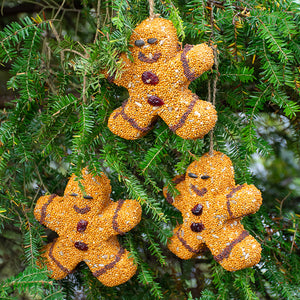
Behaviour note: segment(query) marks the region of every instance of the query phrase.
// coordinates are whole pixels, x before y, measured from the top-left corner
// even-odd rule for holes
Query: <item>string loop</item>
[[[159,14],[154,14],[154,9],[155,3],[154,5],[154,0],[148,0],[149,4],[149,15],[151,19],[153,19],[159,17]]]

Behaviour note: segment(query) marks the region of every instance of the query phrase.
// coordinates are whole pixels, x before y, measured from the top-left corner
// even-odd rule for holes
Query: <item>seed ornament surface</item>
[[[211,157],[207,152],[198,161],[194,161],[187,169],[186,174],[177,176],[173,179],[180,194],[174,198],[168,193],[167,188],[164,188],[164,195],[169,203],[176,207],[182,213],[183,219],[183,224],[177,226],[174,230],[168,247],[174,254],[183,259],[188,259],[198,256],[207,246],[213,255],[215,260],[221,264],[223,268],[229,271],[234,271],[253,266],[257,264],[260,260],[261,254],[261,245],[244,228],[240,221],[244,216],[255,213],[259,208],[262,202],[261,192],[253,185],[244,184],[242,185],[235,185],[234,172],[231,160],[225,154],[215,151]]]
[[[120,246],[117,237],[118,234],[123,234],[127,232],[137,225],[140,221],[142,212],[140,204],[135,200],[120,200],[115,202],[110,199],[111,188],[109,180],[105,174],[98,176],[94,176],[85,169],[82,171],[83,179],[79,180],[84,189],[84,194],[78,183],[78,178],[73,174],[68,183],[63,196],[61,197],[54,194],[40,197],[37,202],[34,212],[35,217],[39,222],[57,233],[59,237],[51,243],[44,247],[42,256],[46,259],[47,268],[52,271],[52,277],[56,279],[61,279],[71,273],[79,262],[84,261],[89,267],[95,277],[106,286],[115,286],[123,283],[129,280],[135,273],[137,268],[132,258],[129,258],[129,252]]]
[[[148,18],[138,25],[132,33],[130,40],[133,62],[124,53],[120,57],[123,62],[123,68],[119,78],[115,78],[115,74],[106,74],[108,80],[129,90],[129,98],[109,116],[108,127],[113,133],[125,139],[133,140],[141,137],[151,130],[159,115],[174,133],[185,139],[194,139],[201,138],[213,128],[217,120],[217,113],[212,104],[201,100],[188,89],[190,83],[206,71],[212,68],[214,61],[213,49],[206,44],[192,45],[186,45],[182,50],[178,40],[176,30],[171,21],[161,18]]]

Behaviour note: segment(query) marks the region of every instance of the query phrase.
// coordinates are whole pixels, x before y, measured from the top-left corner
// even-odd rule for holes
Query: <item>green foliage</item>
[[[233,161],[237,183],[253,183],[261,188],[265,202],[259,213],[243,218],[244,227],[262,244],[262,260],[256,267],[232,273],[226,271],[214,261],[209,252],[188,261],[183,261],[173,255],[167,248],[167,242],[175,226],[182,221],[180,213],[164,199],[162,191],[166,185],[172,195],[178,194],[171,179],[176,175],[183,174],[190,163],[209,150],[209,135],[202,140],[184,140],[172,133],[161,119],[144,138],[134,141],[127,141],[112,134],[106,126],[110,113],[128,97],[128,91],[107,82],[103,73],[120,75],[122,71],[119,55],[124,51],[130,57],[129,37],[134,27],[150,14],[147,0],[92,1],[84,0],[80,10],[70,1],[60,1],[48,7],[40,1],[41,12],[10,23],[0,31],[0,63],[11,72],[7,85],[16,97],[0,110],[0,227],[2,231],[11,226],[23,237],[22,272],[0,283],[0,299],[16,299],[24,295],[45,299],[71,299],[79,290],[89,299],[294,299],[300,298],[299,283],[299,231],[298,206],[292,202],[299,199],[299,158],[299,117],[300,109],[299,92],[300,82],[299,73],[300,39],[299,29],[300,6],[298,1],[200,1],[155,1],[155,13],[172,20],[183,43],[195,44],[209,42],[217,46],[219,65],[193,82],[190,87],[203,101],[209,98],[208,83],[217,77],[216,102],[218,121],[214,130],[214,149],[226,153]],[[105,172],[111,180],[113,199],[137,199],[143,207],[142,222],[134,229],[119,240],[129,250],[138,267],[138,273],[128,282],[116,288],[105,287],[93,276],[85,264],[81,263],[73,274],[58,282],[48,278],[46,269],[38,269],[36,265],[42,246],[54,237],[34,219],[33,212],[37,199],[46,193],[63,194],[68,178],[74,171],[78,176],[85,165],[98,174]],[[252,175],[254,157],[259,157],[270,173]],[[294,159],[279,162],[280,153]],[[289,166],[293,166],[295,180],[290,181]]]
[[[65,299],[64,294],[62,290],[53,280],[49,279],[48,275],[48,271],[45,269],[40,269],[36,267],[27,267],[23,272],[18,274],[16,277],[9,279],[2,283],[0,294],[1,299],[20,299],[18,296],[22,295],[25,291],[29,295],[33,297],[41,297],[42,299],[53,300]]]

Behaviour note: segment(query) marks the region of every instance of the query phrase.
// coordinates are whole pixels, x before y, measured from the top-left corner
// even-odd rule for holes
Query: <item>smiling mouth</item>
[[[141,52],[139,52],[138,57],[139,60],[143,62],[152,63],[156,62],[160,57],[161,55],[161,53],[155,53],[154,56],[151,52],[149,55],[149,57],[148,57],[144,54]]]
[[[191,184],[190,185],[191,189],[199,196],[201,197],[205,195],[208,191],[206,188],[203,188],[199,190],[195,185]]]

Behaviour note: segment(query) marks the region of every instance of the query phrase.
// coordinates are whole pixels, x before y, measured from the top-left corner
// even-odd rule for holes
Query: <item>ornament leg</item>
[[[137,103],[142,104],[136,101],[130,100],[127,102],[123,103],[122,107],[120,107],[113,111],[108,121],[108,126],[111,131],[115,134],[125,139],[134,140],[142,137],[147,134],[149,130],[151,130],[156,118],[150,110],[149,105],[145,105],[141,107],[135,104]]]
[[[206,248],[204,243],[201,242],[200,238],[197,238],[197,234],[192,232],[186,228],[185,229],[183,225],[179,225],[173,230],[174,235],[171,237],[170,242],[168,245],[169,250],[182,259],[189,259],[198,255]]]
[[[200,100],[195,94],[189,93],[185,94],[181,93],[183,94],[178,94],[177,98],[172,100],[174,100],[172,105],[163,110],[160,114],[164,121],[168,124],[169,128],[179,136],[185,139],[190,139],[203,138],[214,126],[216,122],[217,118],[217,113],[211,103],[204,101]]]
[[[82,255],[79,250],[75,249],[73,245],[70,245],[69,240],[65,239],[58,238],[51,243],[46,246],[43,250],[45,250],[43,256],[46,260],[48,270],[52,271],[51,277],[55,279],[59,280],[65,277],[73,271],[76,266],[81,260]]]
[[[100,245],[94,249],[90,252],[85,260],[92,272],[95,277],[101,282],[105,285],[110,287],[119,285],[127,281],[135,274],[137,267],[134,263],[133,259],[128,257],[129,253],[128,251],[120,247],[116,237],[114,237],[109,242],[105,242]]]
[[[220,232],[215,234],[207,243],[214,256],[214,259],[222,265],[222,267],[229,271],[234,271],[254,266],[260,261],[261,253],[261,247],[259,243],[245,230],[243,226],[240,222],[235,220],[231,220],[226,225]]]

